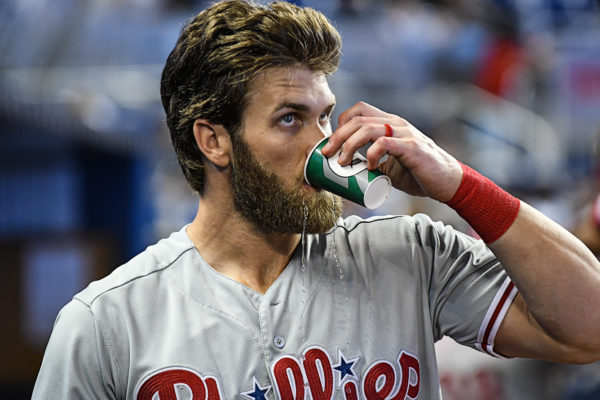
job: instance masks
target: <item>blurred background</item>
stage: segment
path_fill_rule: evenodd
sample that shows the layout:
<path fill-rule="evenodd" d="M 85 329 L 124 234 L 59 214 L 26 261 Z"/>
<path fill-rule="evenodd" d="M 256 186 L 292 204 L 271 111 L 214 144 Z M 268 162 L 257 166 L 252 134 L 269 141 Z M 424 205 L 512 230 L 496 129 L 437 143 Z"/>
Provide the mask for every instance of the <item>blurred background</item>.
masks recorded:
<path fill-rule="evenodd" d="M 185 183 L 171 149 L 158 91 L 161 69 L 185 20 L 209 4 L 198 0 L 0 0 L 0 304 L 3 327 L 0 331 L 0 399 L 28 399 L 58 310 L 92 280 L 102 277 L 149 245 L 192 220 L 198 201 Z M 334 117 L 360 99 L 406 118 L 455 156 L 480 171 L 580 236 L 596 254 L 600 254 L 599 148 L 600 140 L 600 8 L 597 0 L 434 0 L 426 1 L 306 0 L 294 2 L 321 10 L 333 21 L 344 37 L 342 66 L 330 83 L 339 103 Z M 445 399 L 600 399 L 600 365 L 570 366 L 527 360 L 495 360 L 444 339 L 438 345 L 440 372 Z M 376 214 L 425 212 L 470 234 L 469 227 L 453 211 L 437 203 L 396 192 Z M 346 214 L 374 215 L 361 207 L 347 204 Z"/>

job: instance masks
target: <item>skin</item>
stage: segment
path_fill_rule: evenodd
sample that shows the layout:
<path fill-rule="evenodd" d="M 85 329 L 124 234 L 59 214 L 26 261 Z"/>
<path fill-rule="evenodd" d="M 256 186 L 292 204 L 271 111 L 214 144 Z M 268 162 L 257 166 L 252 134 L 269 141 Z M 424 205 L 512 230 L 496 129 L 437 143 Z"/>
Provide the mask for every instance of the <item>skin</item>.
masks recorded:
<path fill-rule="evenodd" d="M 200 119 L 195 121 L 194 132 L 197 144 L 206 158 L 205 191 L 200 199 L 196 217 L 186 231 L 206 261 L 219 272 L 261 293 L 265 293 L 289 262 L 300 239 L 300 234 L 263 233 L 242 216 L 233 205 L 230 178 L 233 155 L 230 136 L 222 126 Z M 312 73 L 308 68 L 298 67 L 294 68 L 274 68 L 256 78 L 251 88 L 251 98 L 243 117 L 243 134 L 248 146 L 258 161 L 265 169 L 276 172 L 286 186 L 309 193 L 317 193 L 316 189 L 306 184 L 298 177 L 302 176 L 305 161 L 314 144 L 325 135 L 332 133 L 329 118 L 335 104 L 335 98 L 328 85 L 324 75 Z"/>
<path fill-rule="evenodd" d="M 497 240 L 489 246 L 505 268 L 519 292 L 502 323 L 495 340 L 495 349 L 506 356 L 536 358 L 559 362 L 578 363 L 589 363 L 600 359 L 600 264 L 586 246 L 566 230 L 522 201 L 521 208 L 513 225 Z M 405 120 L 364 103 L 358 103 L 340 115 L 338 127 L 322 151 L 325 156 L 332 156 L 341 146 L 346 157 L 340 157 L 340 164 L 346 165 L 355 151 L 365 143 L 373 143 L 367 153 L 368 167 L 372 169 L 379 165 L 380 158 L 387 154 L 390 159 L 379 167 L 391 178 L 394 187 L 414 195 L 427 196 L 442 202 L 449 200 L 457 190 L 462 178 L 462 170 L 458 162 Z M 393 137 L 385 137 L 385 122 L 393 127 Z"/>
<path fill-rule="evenodd" d="M 596 255 L 600 255 L 600 229 L 590 214 L 589 210 L 586 210 L 587 212 L 584 218 L 580 220 L 573 230 L 573 234 L 577 237 Z"/>

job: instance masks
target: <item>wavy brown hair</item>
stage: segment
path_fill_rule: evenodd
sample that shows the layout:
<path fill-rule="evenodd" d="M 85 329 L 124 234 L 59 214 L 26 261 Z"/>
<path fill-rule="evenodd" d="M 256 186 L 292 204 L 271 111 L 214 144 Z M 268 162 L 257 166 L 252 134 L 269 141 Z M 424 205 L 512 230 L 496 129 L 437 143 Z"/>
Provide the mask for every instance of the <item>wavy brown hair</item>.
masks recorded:
<path fill-rule="evenodd" d="M 235 135 L 241 127 L 243 114 L 249 100 L 250 85 L 258 74 L 272 67 L 303 65 L 316 72 L 330 75 L 337 70 L 341 52 L 341 36 L 323 14 L 310 8 L 302 8 L 286 2 L 274 2 L 267 6 L 258 5 L 242 0 L 230 0 L 216 3 L 194 17 L 184 26 L 175 46 L 168 58 L 161 77 L 161 98 L 166 114 L 172 142 L 180 165 L 189 184 L 195 192 L 202 194 L 204 181 L 204 161 L 193 135 L 194 120 L 201 118 L 223 126 L 231 135 Z"/>

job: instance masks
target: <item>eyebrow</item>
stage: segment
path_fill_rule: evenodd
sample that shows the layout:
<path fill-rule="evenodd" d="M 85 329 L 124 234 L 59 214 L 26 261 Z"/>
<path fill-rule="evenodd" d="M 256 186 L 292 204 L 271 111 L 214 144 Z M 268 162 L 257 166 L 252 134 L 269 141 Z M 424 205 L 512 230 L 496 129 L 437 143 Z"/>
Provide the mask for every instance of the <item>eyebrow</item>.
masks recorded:
<path fill-rule="evenodd" d="M 273 112 L 276 112 L 284 108 L 289 108 L 293 109 L 297 111 L 306 112 L 310 111 L 310 107 L 305 104 L 286 101 L 284 101 L 275 107 Z M 335 102 L 331 102 L 325 109 L 327 111 L 331 111 L 335 106 Z"/>

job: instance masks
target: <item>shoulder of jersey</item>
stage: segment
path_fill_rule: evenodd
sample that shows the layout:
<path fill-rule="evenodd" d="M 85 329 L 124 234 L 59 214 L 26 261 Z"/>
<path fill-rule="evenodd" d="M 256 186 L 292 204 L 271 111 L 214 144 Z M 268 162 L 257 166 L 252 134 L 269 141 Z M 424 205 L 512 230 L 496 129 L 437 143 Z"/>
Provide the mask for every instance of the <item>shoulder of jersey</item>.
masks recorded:
<path fill-rule="evenodd" d="M 396 215 L 376 216 L 364 219 L 356 216 L 350 216 L 343 220 L 339 220 L 334 231 L 336 237 L 341 236 L 345 237 L 348 242 L 351 246 L 369 241 L 368 247 L 387 249 L 397 246 L 399 240 L 403 243 L 407 243 L 415 240 L 419 237 L 423 237 L 435 233 L 436 236 L 444 233 L 449 227 L 440 222 L 433 222 L 430 217 L 425 214 L 418 213 L 413 215 Z"/>
<path fill-rule="evenodd" d="M 173 233 L 167 238 L 161 240 L 155 244 L 148 247 L 142 252 L 134 257 L 129 261 L 115 269 L 111 274 L 99 280 L 93 282 L 85 289 L 76 295 L 74 297 L 86 304 L 90 305 L 93 301 L 104 293 L 112 289 L 123 286 L 152 275 L 165 269 L 171 265 L 186 252 L 195 248 L 184 229 Z"/>
<path fill-rule="evenodd" d="M 343 220 L 339 220 L 336 227 L 341 228 L 348 232 L 365 229 L 381 229 L 388 224 L 402 224 L 412 220 L 412 216 L 402 215 L 396 215 L 374 216 L 367 218 L 359 217 L 355 215 L 351 215 Z M 409 226 L 414 223 L 409 222 Z"/>

